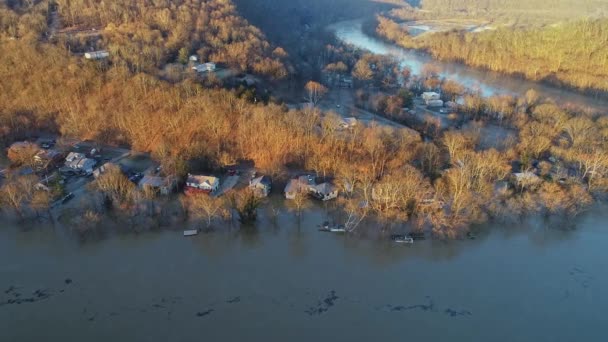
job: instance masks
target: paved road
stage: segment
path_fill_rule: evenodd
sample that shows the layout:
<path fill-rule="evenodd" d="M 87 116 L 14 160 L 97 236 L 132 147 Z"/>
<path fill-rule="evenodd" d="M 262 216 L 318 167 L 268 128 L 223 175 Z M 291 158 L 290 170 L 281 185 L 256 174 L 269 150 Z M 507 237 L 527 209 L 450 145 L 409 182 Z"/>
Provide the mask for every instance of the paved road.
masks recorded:
<path fill-rule="evenodd" d="M 92 175 L 87 177 L 81 177 L 77 179 L 75 183 L 71 184 L 67 191 L 67 192 L 71 192 L 74 196 L 69 203 L 76 203 L 81 196 L 85 193 L 86 189 L 86 185 L 90 183 L 93 179 Z M 125 158 L 129 156 L 131 152 L 129 150 L 118 148 L 114 148 L 118 151 L 124 151 L 120 156 L 116 157 L 109 161 L 111 163 L 116 163 Z M 51 204 L 51 212 L 54 216 L 60 208 L 64 208 L 68 207 L 68 204 L 64 205 L 61 204 L 62 199 L 60 199 Z M 107 150 L 112 147 L 106 147 Z M 103 165 L 102 163 L 97 166 Z"/>

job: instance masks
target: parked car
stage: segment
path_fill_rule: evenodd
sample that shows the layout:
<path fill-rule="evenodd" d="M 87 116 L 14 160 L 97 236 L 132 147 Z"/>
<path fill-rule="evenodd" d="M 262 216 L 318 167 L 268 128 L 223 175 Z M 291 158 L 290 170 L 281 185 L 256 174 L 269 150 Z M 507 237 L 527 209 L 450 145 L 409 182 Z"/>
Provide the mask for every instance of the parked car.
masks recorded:
<path fill-rule="evenodd" d="M 49 149 L 55 146 L 55 142 L 54 140 L 50 140 L 48 141 L 44 141 L 40 144 L 41 148 L 45 149 Z"/>

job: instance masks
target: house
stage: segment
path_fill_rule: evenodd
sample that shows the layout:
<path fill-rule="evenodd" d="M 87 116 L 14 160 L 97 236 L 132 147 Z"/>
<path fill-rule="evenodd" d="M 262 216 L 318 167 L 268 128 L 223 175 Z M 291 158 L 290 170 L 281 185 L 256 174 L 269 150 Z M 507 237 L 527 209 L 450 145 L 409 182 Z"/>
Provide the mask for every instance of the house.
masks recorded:
<path fill-rule="evenodd" d="M 84 54 L 85 58 L 85 59 L 92 60 L 100 60 L 109 57 L 109 52 L 108 52 L 104 50 L 99 50 L 101 51 L 88 52 Z"/>
<path fill-rule="evenodd" d="M 348 117 L 341 120 L 340 124 L 339 122 L 339 127 L 342 129 L 352 129 L 356 126 L 358 122 L 356 118 L 352 117 Z"/>
<path fill-rule="evenodd" d="M 167 177 L 153 176 L 147 175 L 142 178 L 139 183 L 139 187 L 142 189 L 150 189 L 158 192 L 162 195 L 168 195 L 172 193 L 176 189 L 177 185 L 177 180 L 173 177 Z"/>
<path fill-rule="evenodd" d="M 309 175 L 306 175 L 290 180 L 285 189 L 285 195 L 286 199 L 295 199 L 298 194 L 309 194 L 321 200 L 325 201 L 337 198 L 338 194 L 338 189 L 332 184 L 327 182 L 319 184 L 316 184 L 316 177 Z"/>
<path fill-rule="evenodd" d="M 96 160 L 87 158 L 82 159 L 76 160 L 65 165 L 68 167 L 72 169 L 88 175 L 92 174 L 95 166 L 97 162 Z"/>
<path fill-rule="evenodd" d="M 212 72 L 216 70 L 216 64 L 211 62 L 206 62 L 208 63 L 199 64 L 191 68 L 194 70 L 199 73 L 210 72 Z"/>
<path fill-rule="evenodd" d="M 293 179 L 291 179 L 286 186 L 284 190 L 285 195 L 286 199 L 295 199 L 298 194 L 305 193 L 309 193 L 312 186 L 316 185 L 315 177 L 311 175 L 306 175 Z"/>
<path fill-rule="evenodd" d="M 311 194 L 315 197 L 323 201 L 326 201 L 337 198 L 338 194 L 338 189 L 333 185 L 327 182 L 311 187 Z"/>
<path fill-rule="evenodd" d="M 429 105 L 429 102 L 432 101 L 437 101 L 441 100 L 440 94 L 439 94 L 435 92 L 425 92 L 422 94 L 422 98 L 425 103 L 425 104 Z M 443 101 L 442 104 L 443 106 Z"/>
<path fill-rule="evenodd" d="M 83 153 L 70 152 L 66 158 L 65 166 L 70 169 L 86 174 L 92 174 L 97 161 L 93 159 L 86 158 L 86 157 Z"/>
<path fill-rule="evenodd" d="M 186 193 L 194 193 L 198 192 L 209 193 L 215 193 L 219 189 L 220 183 L 219 179 L 217 177 L 201 175 L 195 175 L 189 174 L 186 183 Z"/>
<path fill-rule="evenodd" d="M 198 56 L 194 55 L 192 55 L 189 57 L 189 61 L 193 62 L 197 62 L 198 60 Z"/>
<path fill-rule="evenodd" d="M 71 152 L 65 157 L 66 162 L 74 162 L 72 161 L 83 159 L 87 157 L 82 153 L 75 152 Z"/>
<path fill-rule="evenodd" d="M 272 185 L 270 177 L 266 176 L 259 176 L 261 177 L 254 178 L 250 181 L 249 186 L 255 193 L 261 197 L 267 197 L 270 193 L 271 189 L 271 185 Z"/>
<path fill-rule="evenodd" d="M 542 179 L 534 173 L 529 171 L 525 171 L 527 172 L 514 173 L 512 179 L 513 184 L 517 187 L 522 189 L 538 186 L 542 181 Z"/>

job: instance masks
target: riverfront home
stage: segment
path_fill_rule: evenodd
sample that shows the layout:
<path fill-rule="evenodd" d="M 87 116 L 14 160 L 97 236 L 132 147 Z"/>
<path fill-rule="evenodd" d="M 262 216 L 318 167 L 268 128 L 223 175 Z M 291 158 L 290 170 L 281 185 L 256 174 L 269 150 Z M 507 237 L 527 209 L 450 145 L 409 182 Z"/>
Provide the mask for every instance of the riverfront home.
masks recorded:
<path fill-rule="evenodd" d="M 311 195 L 316 198 L 325 201 L 337 198 L 339 191 L 333 184 L 326 182 L 320 184 L 316 184 L 316 177 L 309 175 L 305 175 L 294 179 L 290 180 L 285 189 L 285 195 L 286 199 L 295 199 L 298 194 L 302 194 Z"/>
<path fill-rule="evenodd" d="M 170 194 L 176 190 L 177 184 L 177 180 L 173 177 L 167 177 L 153 176 L 147 175 L 142 178 L 139 183 L 139 187 L 142 189 L 147 189 L 155 191 L 165 196 Z"/>
<path fill-rule="evenodd" d="M 215 193 L 219 189 L 220 183 L 219 179 L 217 177 L 204 175 L 197 175 L 189 174 L 186 183 L 186 194 L 199 192 L 204 193 Z"/>
<path fill-rule="evenodd" d="M 254 178 L 250 181 L 249 186 L 254 192 L 254 193 L 260 197 L 266 197 L 270 194 L 271 188 L 272 183 L 270 177 L 266 176 L 259 176 L 261 177 Z"/>
<path fill-rule="evenodd" d="M 303 175 L 289 181 L 287 185 L 284 190 L 286 199 L 295 199 L 298 194 L 303 193 L 307 194 L 312 186 L 316 185 L 315 177 L 311 175 Z"/>
<path fill-rule="evenodd" d="M 323 201 L 326 201 L 337 198 L 338 194 L 338 189 L 333 185 L 327 182 L 325 182 L 314 186 L 310 188 L 311 195 Z"/>
<path fill-rule="evenodd" d="M 93 159 L 86 158 L 86 157 L 83 153 L 70 152 L 65 160 L 65 166 L 70 169 L 76 171 L 81 172 L 85 174 L 92 174 L 94 167 L 97 163 L 97 161 Z"/>

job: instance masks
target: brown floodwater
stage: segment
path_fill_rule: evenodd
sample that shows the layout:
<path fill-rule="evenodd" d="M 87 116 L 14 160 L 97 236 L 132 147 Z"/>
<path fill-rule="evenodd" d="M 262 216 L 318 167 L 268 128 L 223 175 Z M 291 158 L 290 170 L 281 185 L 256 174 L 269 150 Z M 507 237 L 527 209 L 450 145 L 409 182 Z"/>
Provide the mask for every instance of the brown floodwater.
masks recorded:
<path fill-rule="evenodd" d="M 128 227 L 107 227 L 108 234 L 81 242 L 63 226 L 19 226 L 0 222 L 0 341 L 399 341 L 409 339 L 426 341 L 604 341 L 606 311 L 608 309 L 608 214 L 602 206 L 569 223 L 549 223 L 538 220 L 484 226 L 475 240 L 450 241 L 421 240 L 412 246 L 395 245 L 376 234 L 336 235 L 318 231 L 316 225 L 326 219 L 324 211 L 315 207 L 298 220 L 292 213 L 282 212 L 275 222 L 263 216 L 255 228 L 217 227 L 214 232 L 200 234 L 192 238 L 181 237 L 181 228 L 136 234 L 128 232 Z M 377 227 L 363 227 L 373 232 Z M 115 228 L 127 228 L 120 233 Z"/>

